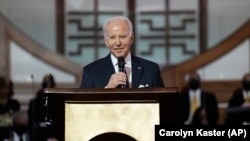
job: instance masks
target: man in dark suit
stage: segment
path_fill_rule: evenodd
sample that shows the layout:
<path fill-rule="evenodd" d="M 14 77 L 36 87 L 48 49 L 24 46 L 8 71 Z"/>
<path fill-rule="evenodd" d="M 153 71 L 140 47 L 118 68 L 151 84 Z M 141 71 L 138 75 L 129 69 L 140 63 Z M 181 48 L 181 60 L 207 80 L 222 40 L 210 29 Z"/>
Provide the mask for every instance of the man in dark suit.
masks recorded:
<path fill-rule="evenodd" d="M 87 65 L 83 69 L 83 73 L 80 88 L 116 88 L 121 85 L 126 85 L 131 88 L 146 87 L 164 87 L 164 86 L 160 71 L 158 64 L 135 56 L 130 53 L 130 49 L 132 45 L 134 40 L 133 29 L 132 25 L 129 19 L 121 16 L 111 18 L 106 21 L 103 27 L 104 36 L 105 44 L 111 52 L 105 57 L 95 61 Z M 125 61 L 125 71 L 120 73 L 117 61 L 119 57 L 123 57 Z"/>
<path fill-rule="evenodd" d="M 197 113 L 197 109 L 204 109 L 205 115 L 203 112 L 203 116 L 201 115 L 195 115 L 203 119 L 199 119 L 202 121 L 207 121 L 203 124 L 215 125 L 217 124 L 218 118 L 218 112 L 217 101 L 215 96 L 213 93 L 206 91 L 201 88 L 201 80 L 199 74 L 195 72 L 192 72 L 188 74 L 189 79 L 188 80 L 188 86 L 181 91 L 180 102 L 179 106 L 180 110 L 178 111 L 179 113 L 180 123 L 188 125 L 188 124 L 192 124 L 195 112 Z M 192 100 L 195 96 L 196 98 L 196 104 L 193 103 Z"/>
<path fill-rule="evenodd" d="M 228 114 L 226 117 L 226 124 L 237 124 L 239 125 L 246 124 L 250 125 L 250 73 L 246 73 L 243 77 L 241 82 L 242 86 L 241 88 L 236 88 L 238 89 L 234 90 L 233 94 L 228 103 L 228 108 L 227 112 Z M 233 112 L 231 111 L 235 111 L 236 112 Z M 236 108 L 238 109 L 235 109 Z M 229 114 L 230 113 L 232 114 Z"/>

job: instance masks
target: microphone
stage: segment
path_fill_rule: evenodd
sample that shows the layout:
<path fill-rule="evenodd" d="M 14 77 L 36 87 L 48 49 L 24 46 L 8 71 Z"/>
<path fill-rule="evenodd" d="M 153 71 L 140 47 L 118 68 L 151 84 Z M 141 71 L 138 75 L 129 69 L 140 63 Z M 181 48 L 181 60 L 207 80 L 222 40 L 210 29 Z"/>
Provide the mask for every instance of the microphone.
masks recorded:
<path fill-rule="evenodd" d="M 52 88 L 53 87 L 52 84 L 53 83 L 52 80 L 53 82 L 52 78 L 53 80 L 52 74 L 49 74 L 48 77 L 46 84 L 47 82 L 47 88 Z"/>
<path fill-rule="evenodd" d="M 124 57 L 119 57 L 118 60 L 118 64 L 119 72 L 124 72 L 125 65 L 125 61 Z"/>
<path fill-rule="evenodd" d="M 34 76 L 32 73 L 31 75 L 30 78 L 31 76 L 32 89 L 32 93 L 35 97 L 35 92 L 34 91 L 35 89 Z"/>
<path fill-rule="evenodd" d="M 125 74 L 125 61 L 124 57 L 120 56 L 122 57 L 118 57 L 118 71 L 120 72 L 124 72 Z M 126 88 L 126 85 L 122 84 L 123 85 L 119 85 L 120 88 Z"/>

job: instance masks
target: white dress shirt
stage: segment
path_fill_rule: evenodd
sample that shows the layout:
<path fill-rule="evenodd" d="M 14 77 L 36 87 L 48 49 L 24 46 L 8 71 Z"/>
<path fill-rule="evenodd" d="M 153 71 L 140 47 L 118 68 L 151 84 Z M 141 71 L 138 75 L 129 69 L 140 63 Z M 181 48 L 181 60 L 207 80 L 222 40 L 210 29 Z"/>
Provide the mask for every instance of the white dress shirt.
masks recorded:
<path fill-rule="evenodd" d="M 249 96 L 250 98 L 250 91 L 247 91 L 243 90 L 243 96 L 246 101 Z"/>
<path fill-rule="evenodd" d="M 193 96 L 196 95 L 197 101 L 197 106 L 200 107 L 201 105 L 201 89 L 196 89 L 198 90 L 189 90 L 189 94 L 190 108 L 189 116 L 187 120 L 186 119 L 185 124 L 190 124 L 192 120 L 193 116 L 193 113 L 190 111 L 192 111 L 191 107 L 192 108 L 191 104 L 192 102 Z"/>
<path fill-rule="evenodd" d="M 15 132 L 13 132 L 13 134 L 12 141 L 20 141 L 20 136 Z M 29 137 L 27 132 L 24 133 L 24 135 L 23 133 L 21 137 L 23 141 L 30 141 Z"/>

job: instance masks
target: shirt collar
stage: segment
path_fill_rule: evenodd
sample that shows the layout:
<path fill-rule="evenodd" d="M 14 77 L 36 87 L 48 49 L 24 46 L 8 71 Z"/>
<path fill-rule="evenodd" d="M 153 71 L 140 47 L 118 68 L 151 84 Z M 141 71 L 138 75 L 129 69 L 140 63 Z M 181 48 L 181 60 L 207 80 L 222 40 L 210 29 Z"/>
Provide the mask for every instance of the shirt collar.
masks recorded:
<path fill-rule="evenodd" d="M 126 65 L 131 65 L 131 53 L 129 52 L 127 56 L 125 58 Z M 111 52 L 111 59 L 113 66 L 117 65 L 117 59 Z"/>
<path fill-rule="evenodd" d="M 245 98 L 249 96 L 250 96 L 250 91 L 243 90 L 243 94 L 244 98 Z"/>
<path fill-rule="evenodd" d="M 200 96 L 201 92 L 201 89 L 199 88 L 195 90 L 193 90 L 189 89 L 189 94 L 190 92 L 191 97 L 193 97 L 193 95 Z"/>

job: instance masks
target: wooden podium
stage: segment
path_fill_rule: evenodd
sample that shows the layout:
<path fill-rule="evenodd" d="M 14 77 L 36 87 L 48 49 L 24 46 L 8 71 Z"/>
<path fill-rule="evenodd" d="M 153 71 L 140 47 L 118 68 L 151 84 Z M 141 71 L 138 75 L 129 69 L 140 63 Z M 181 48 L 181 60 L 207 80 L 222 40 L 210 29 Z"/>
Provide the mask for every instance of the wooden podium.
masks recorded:
<path fill-rule="evenodd" d="M 123 135 L 125 140 L 130 140 L 125 138 L 127 137 L 133 140 L 137 140 L 150 141 L 154 140 L 154 125 L 163 124 L 173 124 L 177 123 L 177 109 L 179 90 L 176 86 L 167 88 L 147 88 L 103 89 L 89 89 L 67 88 L 48 88 L 44 90 L 44 95 L 46 96 L 48 104 L 48 113 L 46 118 L 50 124 L 58 134 L 60 140 L 71 141 L 102 141 L 117 138 L 122 141 Z"/>

